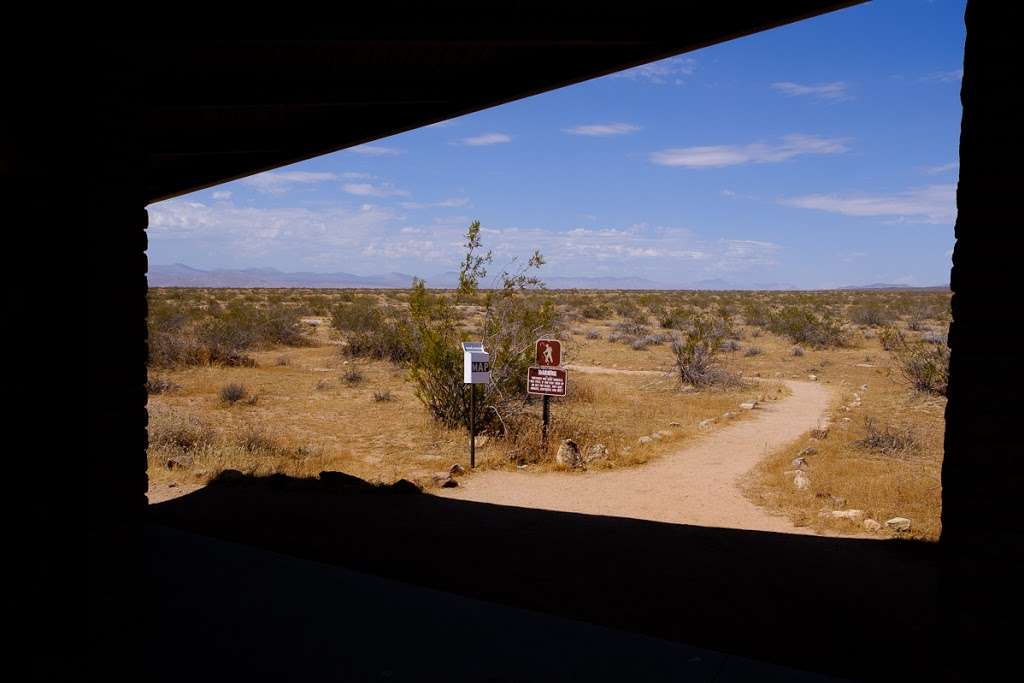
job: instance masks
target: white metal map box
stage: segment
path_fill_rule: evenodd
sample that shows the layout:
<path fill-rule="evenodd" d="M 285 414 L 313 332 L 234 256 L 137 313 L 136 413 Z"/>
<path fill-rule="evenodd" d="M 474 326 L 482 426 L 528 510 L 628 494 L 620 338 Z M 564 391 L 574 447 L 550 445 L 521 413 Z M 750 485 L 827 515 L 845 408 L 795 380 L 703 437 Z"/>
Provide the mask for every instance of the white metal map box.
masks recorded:
<path fill-rule="evenodd" d="M 482 342 L 462 342 L 464 357 L 464 384 L 487 384 L 490 380 L 490 368 L 489 353 L 484 350 Z"/>

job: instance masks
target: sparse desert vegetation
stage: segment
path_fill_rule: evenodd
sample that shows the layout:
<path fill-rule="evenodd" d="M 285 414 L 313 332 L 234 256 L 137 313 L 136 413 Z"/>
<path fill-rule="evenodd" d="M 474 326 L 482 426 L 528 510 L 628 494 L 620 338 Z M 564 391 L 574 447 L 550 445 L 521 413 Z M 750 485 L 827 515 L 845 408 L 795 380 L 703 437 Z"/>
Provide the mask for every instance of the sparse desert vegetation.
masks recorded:
<path fill-rule="evenodd" d="M 407 290 L 307 290 L 153 289 L 150 293 L 150 477 L 155 486 L 188 486 L 207 481 L 224 469 L 309 476 L 335 469 L 386 484 L 404 477 L 430 487 L 436 474 L 466 461 L 468 394 L 462 386 L 460 340 L 483 339 L 492 356 L 494 384 L 479 399 L 478 468 L 530 471 L 571 469 L 555 461 L 561 442 L 570 438 L 582 453 L 601 453 L 583 464 L 589 470 L 635 466 L 679 449 L 681 444 L 754 413 L 736 409 L 742 403 L 785 399 L 786 389 L 775 380 L 818 381 L 835 390 L 829 425 L 767 457 L 743 482 L 749 498 L 763 507 L 825 533 L 901 534 L 934 539 L 939 533 L 941 463 L 949 296 L 946 290 L 885 290 L 804 292 L 646 291 L 549 291 L 531 286 L 529 263 L 493 289 L 428 290 L 419 282 Z M 552 426 L 546 446 L 541 442 L 540 400 L 525 396 L 525 369 L 532 362 L 533 340 L 540 336 L 560 337 L 570 374 L 568 397 L 552 401 Z M 910 518 L 910 532 L 886 528 L 887 519 Z M 871 533 L 864 525 L 866 519 L 879 521 L 882 529 Z"/>

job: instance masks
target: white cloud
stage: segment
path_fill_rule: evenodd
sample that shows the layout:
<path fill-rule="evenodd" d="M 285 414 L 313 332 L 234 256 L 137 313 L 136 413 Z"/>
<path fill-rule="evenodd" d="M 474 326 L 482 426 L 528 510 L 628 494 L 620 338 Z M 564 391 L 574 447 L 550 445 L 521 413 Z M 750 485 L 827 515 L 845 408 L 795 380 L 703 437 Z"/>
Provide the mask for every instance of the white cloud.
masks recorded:
<path fill-rule="evenodd" d="M 570 128 L 563 129 L 563 131 L 570 134 L 599 137 L 603 137 L 627 134 L 641 130 L 641 126 L 625 123 L 618 123 L 590 124 L 580 125 Z"/>
<path fill-rule="evenodd" d="M 226 201 L 211 205 L 180 199 L 173 199 L 149 205 L 149 234 L 153 244 L 166 240 L 187 240 L 231 258 L 239 256 L 252 257 L 296 251 L 313 253 L 353 249 L 379 234 L 381 230 L 398 219 L 388 210 L 370 206 L 355 210 L 334 207 L 318 210 L 299 208 L 264 208 L 240 207 Z"/>
<path fill-rule="evenodd" d="M 925 166 L 920 169 L 923 173 L 930 175 L 935 175 L 945 173 L 957 169 L 959 165 L 958 162 L 950 162 L 950 163 L 932 166 Z"/>
<path fill-rule="evenodd" d="M 469 204 L 469 198 L 459 197 L 457 198 L 451 198 L 429 203 L 403 202 L 401 206 L 408 209 L 437 208 L 453 208 L 465 206 Z"/>
<path fill-rule="evenodd" d="M 338 179 L 336 174 L 327 172 L 285 171 L 276 171 L 260 173 L 243 179 L 240 182 L 253 188 L 260 192 L 270 194 L 283 194 L 296 185 L 310 185 Z"/>
<path fill-rule="evenodd" d="M 914 188 L 900 193 L 876 195 L 860 194 L 817 194 L 781 199 L 779 204 L 799 208 L 812 209 L 858 217 L 873 217 L 877 216 L 898 218 L 901 222 L 952 223 L 955 218 L 956 207 L 955 184 L 943 184 Z"/>
<path fill-rule="evenodd" d="M 376 184 L 368 183 L 347 183 L 343 185 L 343 190 L 348 193 L 359 196 L 387 197 L 398 196 L 408 196 L 409 192 L 396 188 L 389 183 Z"/>
<path fill-rule="evenodd" d="M 703 168 L 720 167 L 752 163 L 773 163 L 785 161 L 799 155 L 812 154 L 833 154 L 847 152 L 846 140 L 808 135 L 794 134 L 783 137 L 780 144 L 772 145 L 761 143 L 756 143 L 745 145 L 724 145 L 666 149 L 651 154 L 650 159 L 653 163 L 668 166 L 678 166 L 690 168 Z"/>
<path fill-rule="evenodd" d="M 841 81 L 835 82 L 823 83 L 812 85 L 789 82 L 776 82 L 769 85 L 772 89 L 789 96 L 810 96 L 817 99 L 835 100 L 837 101 L 851 98 L 847 92 L 848 84 Z"/>
<path fill-rule="evenodd" d="M 676 56 L 622 71 L 611 75 L 615 77 L 619 77 L 659 84 L 682 84 L 686 77 L 693 75 L 697 67 L 697 62 L 695 58 L 684 56 Z"/>
<path fill-rule="evenodd" d="M 958 82 L 962 80 L 963 74 L 963 68 L 941 72 L 935 72 L 922 77 L 920 80 L 927 82 Z"/>
<path fill-rule="evenodd" d="M 229 200 L 232 196 L 232 191 L 225 191 L 214 191 L 212 194 L 213 199 L 218 200 Z"/>
<path fill-rule="evenodd" d="M 512 138 L 508 134 L 493 132 L 495 133 L 487 133 L 475 136 L 467 137 L 460 140 L 459 144 L 470 146 L 485 146 L 510 142 Z"/>
<path fill-rule="evenodd" d="M 384 146 L 364 144 L 348 148 L 346 151 L 369 156 L 393 156 L 401 154 L 402 150 L 396 148 Z"/>

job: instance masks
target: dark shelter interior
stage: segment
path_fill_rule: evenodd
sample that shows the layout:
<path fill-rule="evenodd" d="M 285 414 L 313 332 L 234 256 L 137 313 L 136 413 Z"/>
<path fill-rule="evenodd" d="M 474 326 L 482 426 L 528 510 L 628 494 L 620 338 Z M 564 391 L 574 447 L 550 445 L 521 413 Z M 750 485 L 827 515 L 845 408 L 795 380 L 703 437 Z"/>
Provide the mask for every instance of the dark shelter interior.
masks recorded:
<path fill-rule="evenodd" d="M 390 12 L 337 26 L 322 26 L 314 40 L 78 40 L 63 60 L 9 44 L 4 56 L 35 55 L 7 84 L 13 96 L 2 168 L 8 191 L 41 201 L 40 181 L 55 179 L 51 156 L 64 117 L 88 140 L 87 216 L 90 298 L 103 302 L 89 321 L 89 667 L 93 674 L 172 677 L 171 658 L 191 677 L 264 677 L 286 660 L 308 668 L 324 652 L 292 650 L 332 629 L 334 649 L 343 654 L 360 626 L 353 611 L 324 624 L 292 614 L 289 636 L 255 657 L 226 643 L 264 643 L 258 598 L 220 595 L 197 614 L 178 608 L 173 590 L 217 573 L 198 543 L 148 529 L 172 527 L 462 596 L 826 674 L 874 680 L 926 674 L 948 680 L 980 680 L 979 671 L 1009 658 L 1003 639 L 1016 631 L 1022 516 L 1018 501 L 1024 470 L 1014 428 L 1020 359 L 1004 337 L 1007 298 L 1018 289 L 1015 249 L 1023 140 L 1010 92 L 1017 80 L 1020 11 L 995 3 L 967 2 L 952 303 L 951 358 L 943 480 L 943 533 L 938 544 L 801 537 L 492 506 L 280 477 L 219 484 L 149 509 L 146 498 L 146 205 L 155 201 L 854 4 L 807 0 L 781 3 L 709 3 L 691 6 L 676 20 L 653 6 L 626 17 L 614 12 L 536 12 L 512 5 L 500 20 L 466 23 Z M 187 617 L 198 632 L 183 649 L 172 645 Z M 177 584 L 155 578 L 173 548 Z M 263 601 L 287 586 L 270 581 L 260 585 Z M 411 648 L 398 637 L 391 647 L 396 660 Z M 550 667 L 539 653 L 528 669 L 538 673 Z"/>

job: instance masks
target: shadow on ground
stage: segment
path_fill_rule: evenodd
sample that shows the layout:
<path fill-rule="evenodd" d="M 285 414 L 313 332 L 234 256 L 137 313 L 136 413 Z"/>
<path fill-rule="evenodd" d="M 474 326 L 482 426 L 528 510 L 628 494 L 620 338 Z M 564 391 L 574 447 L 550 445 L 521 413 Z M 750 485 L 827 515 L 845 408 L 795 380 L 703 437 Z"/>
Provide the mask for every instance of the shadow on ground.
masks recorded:
<path fill-rule="evenodd" d="M 195 493 L 149 507 L 152 522 L 418 585 L 798 668 L 842 676 L 873 679 L 918 676 L 936 657 L 938 546 L 926 543 L 813 537 L 684 525 L 508 507 L 438 498 L 404 487 L 374 487 L 353 478 L 337 477 L 332 480 L 296 479 L 277 475 L 263 479 L 242 477 L 216 482 Z"/>

